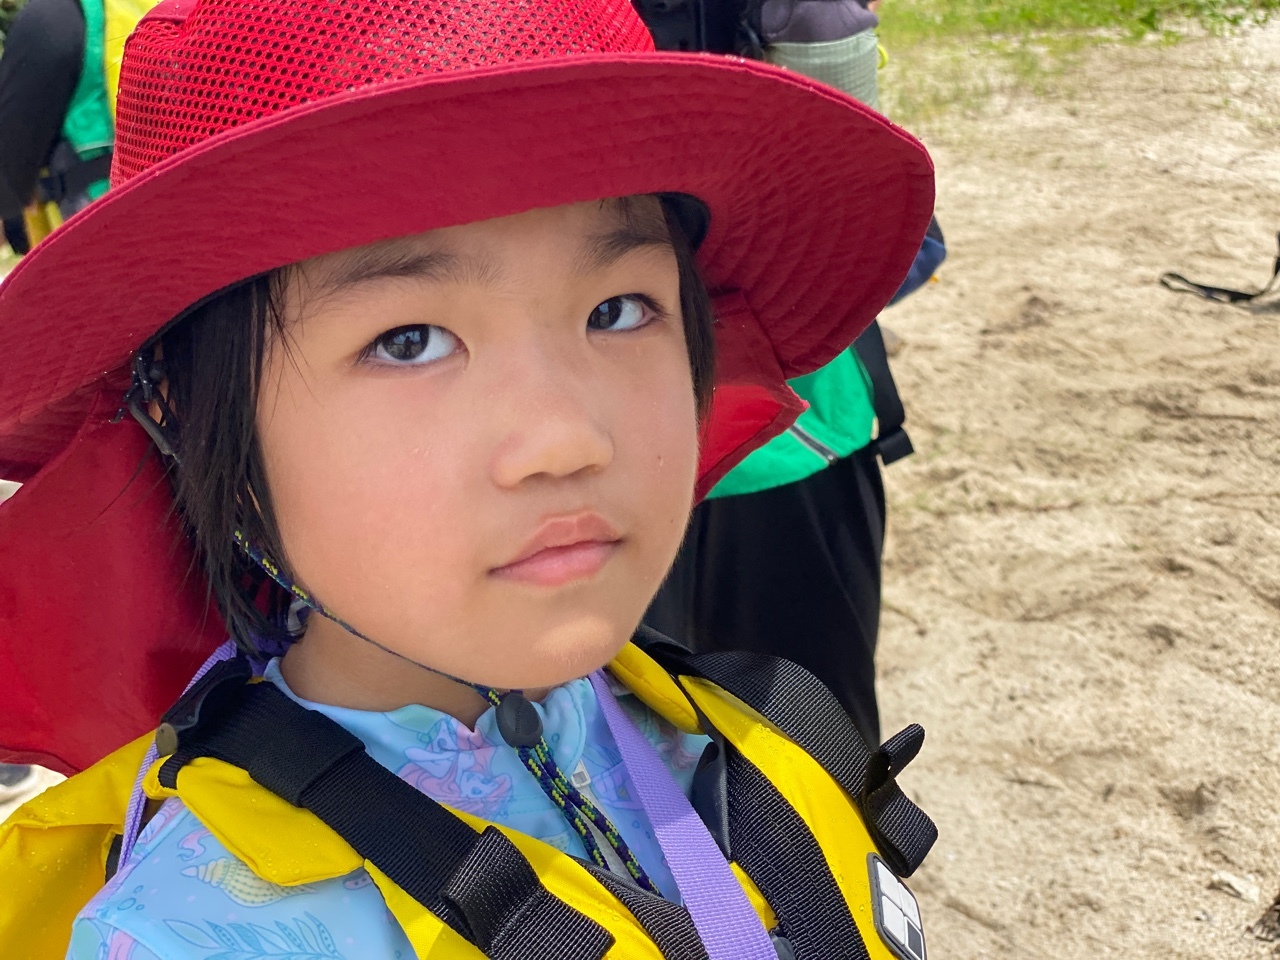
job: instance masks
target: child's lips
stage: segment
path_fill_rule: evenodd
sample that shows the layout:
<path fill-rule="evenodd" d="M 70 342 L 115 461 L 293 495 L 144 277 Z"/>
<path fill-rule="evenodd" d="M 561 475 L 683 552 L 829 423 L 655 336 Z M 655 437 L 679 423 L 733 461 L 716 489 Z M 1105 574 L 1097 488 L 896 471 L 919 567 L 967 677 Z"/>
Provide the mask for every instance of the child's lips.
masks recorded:
<path fill-rule="evenodd" d="M 615 554 L 621 545 L 621 540 L 585 540 L 574 544 L 544 548 L 525 558 L 491 571 L 492 575 L 504 579 L 538 586 L 555 587 L 590 578 L 597 574 Z"/>
<path fill-rule="evenodd" d="M 500 578 L 542 586 L 554 587 L 590 578 L 600 571 L 621 546 L 622 538 L 614 526 L 592 510 L 574 514 L 553 516 L 544 519 L 537 530 L 512 561 L 491 570 L 491 574 Z"/>

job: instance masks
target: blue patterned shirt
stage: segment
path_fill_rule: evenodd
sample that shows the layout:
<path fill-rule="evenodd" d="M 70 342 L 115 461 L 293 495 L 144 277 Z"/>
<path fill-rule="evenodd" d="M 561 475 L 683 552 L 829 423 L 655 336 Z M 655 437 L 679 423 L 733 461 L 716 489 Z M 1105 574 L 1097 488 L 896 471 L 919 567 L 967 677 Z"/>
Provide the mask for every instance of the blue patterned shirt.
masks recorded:
<path fill-rule="evenodd" d="M 73 927 L 68 960 L 239 960 L 276 957 L 292 960 L 411 960 L 412 948 L 365 869 L 320 883 L 285 888 L 262 880 L 220 843 L 176 798 L 166 801 L 142 833 L 127 863 L 79 915 Z M 273 660 L 265 677 L 298 702 L 329 717 L 361 739 L 372 757 L 423 793 L 451 807 L 514 828 L 579 857 L 586 856 L 580 839 L 500 736 L 492 708 L 480 717 L 474 730 L 442 712 L 415 704 L 385 713 L 353 710 L 308 702 L 292 694 Z M 611 819 L 660 890 L 677 899 L 676 886 L 644 810 L 632 791 L 629 776 L 588 681 L 582 678 L 554 689 L 537 708 L 556 762 Z M 682 733 L 644 707 L 634 696 L 623 694 L 618 701 L 658 751 L 686 794 L 707 738 Z"/>

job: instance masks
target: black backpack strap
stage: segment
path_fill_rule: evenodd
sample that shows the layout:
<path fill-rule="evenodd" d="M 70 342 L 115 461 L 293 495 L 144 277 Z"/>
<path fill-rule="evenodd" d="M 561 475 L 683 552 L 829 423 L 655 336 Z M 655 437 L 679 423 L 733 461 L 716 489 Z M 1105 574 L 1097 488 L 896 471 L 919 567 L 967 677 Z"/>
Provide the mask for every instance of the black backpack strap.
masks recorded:
<path fill-rule="evenodd" d="M 736 749 L 728 750 L 727 787 L 732 815 L 729 822 L 734 859 L 752 879 L 778 917 L 779 928 L 773 932 L 775 943 L 783 939 L 796 960 L 869 960 L 868 949 L 821 848 L 805 822 L 767 778 Z"/>
<path fill-rule="evenodd" d="M 876 320 L 854 342 L 854 349 L 866 369 L 872 385 L 873 403 L 878 425 L 878 435 L 872 445 L 886 466 L 913 453 L 914 448 L 904 427 L 906 415 L 890 366 L 881 330 Z"/>
<path fill-rule="evenodd" d="M 177 749 L 161 767 L 158 778 L 164 787 L 175 788 L 180 769 L 197 757 L 212 757 L 242 768 L 262 787 L 315 815 L 411 896 L 494 960 L 539 960 L 546 957 L 602 960 L 614 939 L 600 924 L 568 906 L 543 887 L 531 865 L 506 836 L 492 826 L 480 834 L 435 801 L 422 794 L 371 758 L 360 740 L 323 714 L 302 707 L 270 683 L 247 683 L 247 666 L 239 658 L 216 665 L 167 715 L 159 736 Z"/>
<path fill-rule="evenodd" d="M 110 841 L 104 867 L 104 883 L 110 881 L 118 871 L 119 865 L 119 860 L 122 850 L 123 836 L 115 833 Z"/>
<path fill-rule="evenodd" d="M 1267 295 L 1272 291 L 1280 277 L 1280 234 L 1276 234 L 1278 253 L 1271 277 L 1263 288 L 1253 293 L 1201 284 L 1187 279 L 1181 274 L 1170 272 L 1163 274 L 1159 279 L 1160 284 L 1171 291 L 1190 293 L 1208 300 L 1223 303 L 1245 303 Z"/>
<path fill-rule="evenodd" d="M 712 738 L 695 771 L 691 802 L 728 859 L 738 864 L 756 884 L 779 920 L 770 934 L 780 960 L 868 960 L 869 953 L 856 922 L 815 836 L 798 812 L 758 768 L 721 735 L 696 703 L 691 702 L 704 732 Z"/>
<path fill-rule="evenodd" d="M 921 748 L 925 731 L 914 723 L 872 752 L 835 696 L 814 675 L 798 665 L 774 656 L 745 652 L 693 654 L 642 624 L 635 638 L 637 645 L 671 673 L 703 677 L 735 696 L 762 715 L 818 761 L 857 803 L 886 863 L 900 876 L 910 876 L 919 866 L 937 839 L 937 826 L 902 791 L 894 778 Z"/>

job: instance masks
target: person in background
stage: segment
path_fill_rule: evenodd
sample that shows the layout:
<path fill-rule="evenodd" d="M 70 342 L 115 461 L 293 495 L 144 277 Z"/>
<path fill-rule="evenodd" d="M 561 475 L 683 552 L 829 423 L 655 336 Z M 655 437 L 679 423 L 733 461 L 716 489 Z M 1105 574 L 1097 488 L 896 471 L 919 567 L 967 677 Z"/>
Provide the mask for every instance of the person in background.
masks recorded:
<path fill-rule="evenodd" d="M 157 0 L 29 0 L 11 21 L 0 60 L 0 213 L 6 239 L 19 255 L 63 221 L 107 191 L 114 139 L 114 104 L 124 40 L 141 17 Z"/>
<path fill-rule="evenodd" d="M 835 693 L 869 742 L 878 744 L 880 733 L 874 666 L 881 597 L 881 563 L 886 507 L 880 467 L 912 452 L 879 329 L 873 324 L 856 345 L 816 372 L 789 382 L 810 407 L 791 428 L 752 454 L 720 481 L 697 510 L 671 573 L 645 617 L 647 625 L 700 651 L 745 650 L 786 658 L 811 670 Z M 831 85 L 878 109 L 877 71 L 881 57 L 875 32 L 879 0 L 767 0 L 759 9 L 736 7 L 743 20 L 735 36 L 761 36 L 763 59 Z M 894 302 L 926 283 L 946 254 L 936 221 Z"/>

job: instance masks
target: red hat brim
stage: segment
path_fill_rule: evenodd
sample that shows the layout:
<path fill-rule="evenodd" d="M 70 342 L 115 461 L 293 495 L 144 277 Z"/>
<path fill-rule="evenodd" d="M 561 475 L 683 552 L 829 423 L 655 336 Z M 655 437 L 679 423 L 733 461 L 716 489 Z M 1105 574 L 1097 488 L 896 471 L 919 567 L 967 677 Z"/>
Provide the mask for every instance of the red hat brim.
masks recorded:
<path fill-rule="evenodd" d="M 130 353 L 190 304 L 248 277 L 317 255 L 392 237 L 590 199 L 660 192 L 687 192 L 706 203 L 712 220 L 698 260 L 712 291 L 740 291 L 764 331 L 787 378 L 809 372 L 849 345 L 894 293 L 917 251 L 933 206 L 933 165 L 919 142 L 872 110 L 814 81 L 765 64 L 708 55 L 645 53 L 583 56 L 424 76 L 363 88 L 267 116 L 194 145 L 125 182 L 66 224 L 20 262 L 0 287 L 0 475 L 26 481 L 74 435 L 84 411 L 65 407 L 80 389 L 123 365 Z"/>
<path fill-rule="evenodd" d="M 706 429 L 700 495 L 747 452 L 785 428 L 801 408 L 783 381 L 813 370 L 849 346 L 895 292 L 915 256 L 933 208 L 933 168 L 922 146 L 883 117 L 820 84 L 759 63 L 690 54 L 638 54 L 581 57 L 431 76 L 370 87 L 267 117 L 211 138 L 138 175 L 71 220 L 21 262 L 0 287 L 0 478 L 32 481 L 0 509 L 0 759 L 32 759 L 70 773 L 151 727 L 222 633 L 174 519 L 167 484 L 140 428 L 108 422 L 123 389 L 122 372 L 130 353 L 189 305 L 244 278 L 313 256 L 394 236 L 601 197 L 667 192 L 691 193 L 707 205 L 712 219 L 698 262 L 717 299 L 719 368 L 713 412 Z"/>

